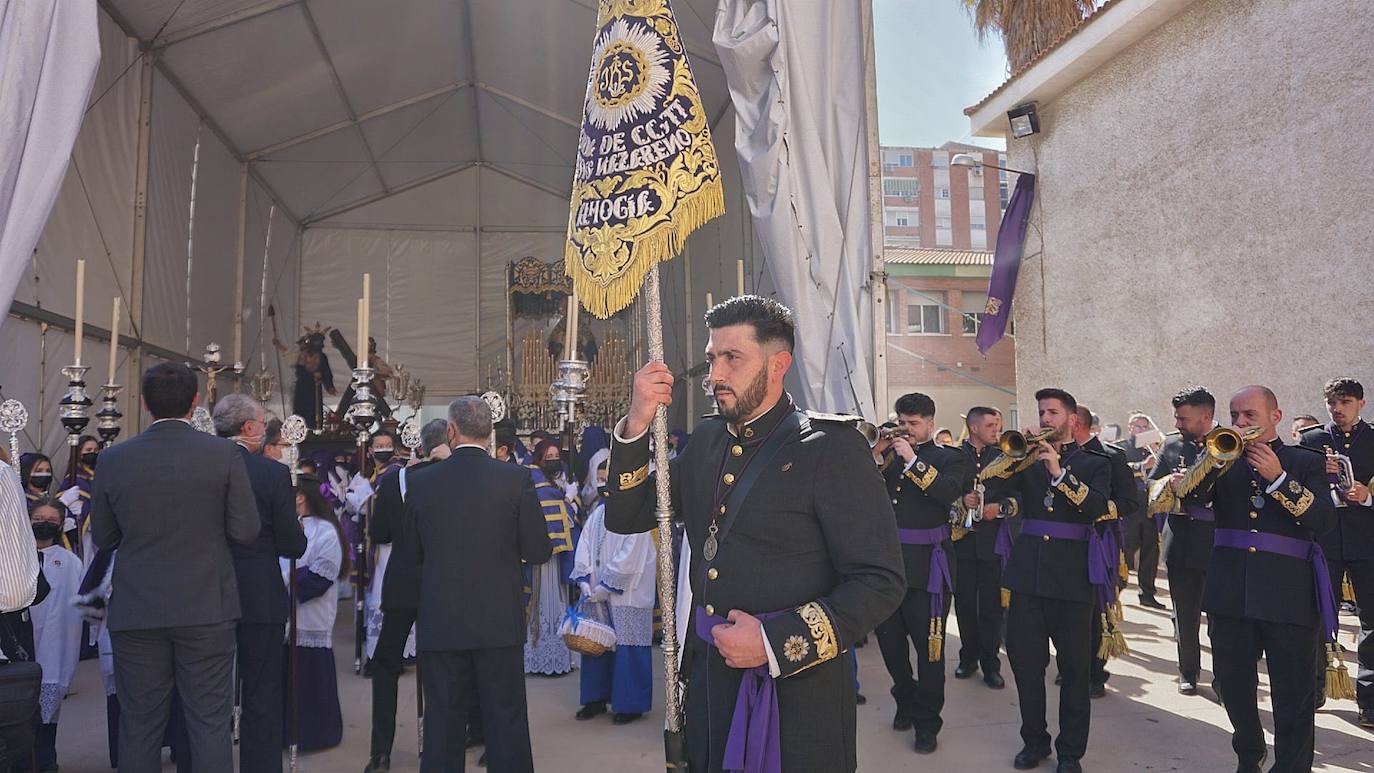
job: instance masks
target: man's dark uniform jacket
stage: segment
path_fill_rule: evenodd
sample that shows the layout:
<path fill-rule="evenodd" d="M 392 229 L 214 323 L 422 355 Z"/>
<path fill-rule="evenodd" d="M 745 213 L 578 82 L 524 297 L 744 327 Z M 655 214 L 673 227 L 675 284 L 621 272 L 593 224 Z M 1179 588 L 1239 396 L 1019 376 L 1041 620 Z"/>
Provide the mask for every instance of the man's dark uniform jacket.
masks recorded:
<path fill-rule="evenodd" d="M 970 555 L 971 545 L 977 561 L 992 561 L 1000 559 L 994 552 L 998 530 L 1003 524 L 1001 519 L 989 518 L 975 523 L 972 533 L 957 541 L 956 548 L 961 559 Z M 1004 476 L 985 480 L 984 499 L 986 504 L 1000 504 L 1004 517 L 1009 518 L 1016 514 L 1017 502 L 1010 494 L 1011 483 Z M 961 448 L 970 466 L 968 472 L 969 484 L 964 493 L 971 490 L 981 470 L 1000 458 L 1002 454 L 998 446 L 987 446 L 979 453 L 970 442 L 965 441 Z M 961 514 L 968 509 L 959 503 Z"/>
<path fill-rule="evenodd" d="M 932 440 L 914 447 L 916 455 L 913 467 L 904 470 L 907 463 L 894 453 L 882 469 L 899 529 L 932 529 L 950 524 L 950 507 L 972 487 L 972 477 L 967 459 L 959 449 L 938 445 Z M 924 591 L 927 587 L 933 544 L 902 544 L 901 548 L 908 587 Z M 953 546 L 946 538 L 944 548 L 951 561 L 953 571 Z"/>
<path fill-rule="evenodd" d="M 1166 565 L 1200 571 L 1207 570 L 1214 542 L 1216 523 L 1192 518 L 1180 506 L 1175 508 L 1178 512 L 1168 514 L 1169 531 L 1165 541 L 1164 557 Z M 1203 440 L 1188 440 L 1178 433 L 1170 433 L 1161 447 L 1156 465 L 1150 475 L 1150 480 L 1161 480 L 1178 471 L 1190 469 L 1204 450 Z M 1183 498 L 1181 505 L 1194 505 L 1211 508 L 1213 493 L 1211 484 L 1205 477 L 1203 483 Z"/>
<path fill-rule="evenodd" d="M 695 604 L 722 618 L 735 609 L 754 614 L 781 612 L 762 626 L 781 674 L 776 683 L 780 720 L 782 769 L 791 773 L 850 771 L 855 770 L 855 689 L 846 649 L 889 616 L 906 591 L 893 511 L 868 445 L 857 431 L 839 422 L 805 416 L 790 432 L 785 420 L 795 409 L 786 396 L 767 413 L 737 431 L 715 416 L 700 423 L 689 446 L 671 465 L 673 512 L 684 521 L 692 555 L 690 579 Z M 694 771 L 719 771 L 742 675 L 700 639 L 693 623 L 680 633 L 687 657 L 686 729 L 688 753 Z M 606 514 L 607 528 L 619 533 L 642 533 L 655 527 L 655 491 L 647 435 L 625 442 L 618 431 L 612 447 Z M 766 464 L 740 507 L 722 514 L 720 505 L 750 464 Z M 789 432 L 784 443 L 765 463 L 753 457 L 773 430 Z M 719 549 L 713 561 L 705 557 L 704 546 L 713 517 L 719 517 Z"/>
<path fill-rule="evenodd" d="M 1137 488 L 1135 474 L 1130 466 L 1126 450 L 1121 446 L 1102 442 L 1097 436 L 1093 436 L 1082 445 L 1083 451 L 1094 452 L 1107 456 L 1109 460 L 1109 520 L 1121 520 L 1135 513 L 1139 508 L 1139 501 L 1136 495 Z"/>
<path fill-rule="evenodd" d="M 404 516 L 404 503 L 402 499 L 400 485 L 400 470 L 383 476 L 378 487 L 375 506 L 369 522 L 369 536 L 374 544 L 391 544 L 399 546 L 405 543 L 404 527 L 408 525 Z M 404 608 L 417 609 L 419 602 L 420 568 L 409 561 L 405 552 L 397 547 L 388 561 L 382 587 L 382 609 Z M 435 464 L 435 460 L 427 460 L 406 468 L 408 478 L 419 471 Z"/>
<path fill-rule="evenodd" d="M 1022 520 L 1041 520 L 1083 524 L 1092 524 L 1105 517 L 1110 518 L 1112 507 L 1109 502 L 1112 474 L 1110 457 L 1103 452 L 1082 448 L 1075 443 L 1067 443 L 1061 447 L 1060 455 L 1064 478 L 1053 488 L 1044 463 L 1037 461 L 1011 478 L 1011 492 L 1017 499 Z M 1061 600 L 1089 603 L 1094 601 L 1093 588 L 1088 579 L 1088 542 L 1079 540 L 1047 539 L 1023 533 L 1016 540 L 1003 579 L 1003 585 L 1012 591 Z"/>
<path fill-rule="evenodd" d="M 284 624 L 288 620 L 289 600 L 278 558 L 299 558 L 306 550 L 306 539 L 296 514 L 295 499 L 289 471 L 284 465 L 239 446 L 240 456 L 243 460 L 254 494 L 261 523 L 257 538 L 248 544 L 231 543 L 230 548 L 236 571 L 242 615 L 240 623 Z"/>
<path fill-rule="evenodd" d="M 1319 541 L 1328 560 L 1360 561 L 1374 559 L 1374 507 L 1365 507 L 1350 503 L 1347 507 L 1335 508 L 1336 516 L 1331 529 Z M 1328 448 L 1351 459 L 1355 480 L 1366 485 L 1374 483 L 1374 426 L 1360 419 L 1349 436 L 1331 424 L 1311 429 L 1301 435 L 1301 445 L 1325 453 Z M 1334 581 L 1338 584 L 1341 578 L 1335 576 Z M 1339 583 L 1336 587 L 1339 596 Z"/>
<path fill-rule="evenodd" d="M 1273 482 L 1261 480 L 1242 455 L 1217 481 L 1212 493 L 1217 528 L 1268 533 L 1300 540 L 1313 540 L 1329 530 L 1334 519 L 1323 455 L 1301 446 L 1288 446 L 1275 439 L 1269 442 L 1279 459 L 1286 476 L 1281 485 L 1271 493 L 1264 490 Z M 1214 614 L 1304 626 L 1319 625 L 1312 572 L 1307 561 L 1273 553 L 1217 547 L 1212 551 L 1203 598 L 1203 610 Z M 1266 504 L 1256 509 L 1251 500 L 1258 493 Z"/>

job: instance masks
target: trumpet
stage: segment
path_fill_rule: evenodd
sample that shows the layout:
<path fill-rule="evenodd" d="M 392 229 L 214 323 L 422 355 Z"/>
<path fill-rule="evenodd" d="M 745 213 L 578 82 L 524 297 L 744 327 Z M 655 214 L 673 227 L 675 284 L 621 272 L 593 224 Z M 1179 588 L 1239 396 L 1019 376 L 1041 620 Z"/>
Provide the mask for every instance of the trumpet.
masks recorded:
<path fill-rule="evenodd" d="M 1203 452 L 1189 469 L 1185 471 L 1176 487 L 1169 487 L 1169 477 L 1160 478 L 1153 483 L 1149 492 L 1148 514 L 1166 513 L 1173 511 L 1182 499 L 1201 485 L 1209 472 L 1216 468 L 1224 472 L 1243 454 L 1245 445 L 1259 437 L 1264 431 L 1259 427 L 1248 427 L 1240 430 L 1219 426 L 1207 433 L 1203 441 Z"/>
<path fill-rule="evenodd" d="M 1002 433 L 998 441 L 998 445 L 1003 454 L 1012 459 L 1021 460 L 1031 454 L 1035 444 L 1048 439 L 1054 432 L 1054 428 L 1043 428 L 1038 432 L 1028 435 L 1015 430 L 1008 430 Z"/>
<path fill-rule="evenodd" d="M 1350 491 L 1354 486 L 1356 481 L 1351 460 L 1347 455 L 1336 453 L 1329 446 L 1326 448 L 1327 458 L 1337 463 L 1337 471 L 1331 485 L 1340 494 Z M 1337 507 L 1343 507 L 1348 506 L 1342 496 Z"/>
<path fill-rule="evenodd" d="M 856 427 L 871 447 L 875 447 L 880 442 L 884 440 L 909 437 L 909 431 L 901 427 L 882 428 L 871 422 L 862 421 L 857 423 Z"/>

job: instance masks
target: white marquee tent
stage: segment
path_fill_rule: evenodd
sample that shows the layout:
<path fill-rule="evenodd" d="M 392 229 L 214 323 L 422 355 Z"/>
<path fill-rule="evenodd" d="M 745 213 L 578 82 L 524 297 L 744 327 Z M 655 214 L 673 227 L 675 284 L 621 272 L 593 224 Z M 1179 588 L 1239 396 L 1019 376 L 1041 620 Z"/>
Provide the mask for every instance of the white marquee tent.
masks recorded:
<path fill-rule="evenodd" d="M 23 272 L 0 334 L 0 386 L 36 410 L 24 446 L 56 451 L 64 441 L 55 406 L 66 384 L 59 369 L 71 360 L 75 258 L 87 258 L 85 359 L 93 386 L 104 382 L 111 298 L 126 303 L 118 380 L 127 384 L 156 359 L 195 359 L 210 340 L 222 344 L 227 361 L 239 351 L 248 371 L 276 368 L 266 307 L 274 308 L 283 342 L 316 321 L 351 332 L 362 272 L 374 274 L 372 330 L 383 355 L 424 378 L 432 402 L 481 388 L 488 369 L 504 364 L 506 265 L 527 256 L 556 261 L 562 254 L 573 160 L 596 12 L 593 0 L 103 0 L 91 7 L 101 57 L 66 173 L 35 248 L 0 270 Z M 727 214 L 698 231 L 663 274 L 668 364 L 681 374 L 701 358 L 700 318 L 708 291 L 723 299 L 735 290 L 736 259 L 745 260 L 747 290 L 776 295 L 797 309 L 803 329 L 798 399 L 818 410 L 871 411 L 873 392 L 870 213 L 872 106 L 868 6 L 791 0 L 675 0 L 674 8 L 713 129 L 725 176 Z M 124 408 L 126 434 L 139 427 L 132 388 Z"/>

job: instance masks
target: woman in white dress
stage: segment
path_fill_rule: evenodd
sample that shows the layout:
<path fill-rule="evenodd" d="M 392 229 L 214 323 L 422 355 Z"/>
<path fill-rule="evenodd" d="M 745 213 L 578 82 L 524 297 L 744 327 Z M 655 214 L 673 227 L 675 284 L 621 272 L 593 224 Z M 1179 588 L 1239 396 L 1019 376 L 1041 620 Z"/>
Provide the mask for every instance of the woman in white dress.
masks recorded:
<path fill-rule="evenodd" d="M 33 532 L 42 557 L 42 572 L 51 589 L 44 601 L 30 608 L 37 659 L 42 668 L 40 695 L 41 723 L 36 736 L 35 748 L 38 771 L 54 771 L 58 769 L 56 753 L 56 732 L 62 702 L 67 693 L 79 658 L 82 618 L 70 601 L 77 594 L 82 572 L 81 560 L 73 553 L 59 543 L 67 511 L 61 502 L 50 496 L 37 499 L 30 512 Z"/>

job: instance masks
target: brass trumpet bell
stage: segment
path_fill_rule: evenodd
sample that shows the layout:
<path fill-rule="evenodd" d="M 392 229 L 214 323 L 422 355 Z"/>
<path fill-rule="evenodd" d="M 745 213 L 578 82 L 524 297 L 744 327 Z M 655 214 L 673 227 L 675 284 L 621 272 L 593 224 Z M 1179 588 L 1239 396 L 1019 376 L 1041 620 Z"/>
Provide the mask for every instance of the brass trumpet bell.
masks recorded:
<path fill-rule="evenodd" d="M 1240 432 L 1227 427 L 1219 426 L 1208 432 L 1204 439 L 1204 443 L 1207 451 L 1217 462 L 1231 462 L 1238 458 L 1243 452 L 1245 441 Z"/>
<path fill-rule="evenodd" d="M 904 438 L 909 436 L 909 432 L 905 429 L 900 427 L 881 428 L 872 422 L 862 421 L 856 424 L 856 428 L 863 436 L 871 448 L 876 447 L 877 444 L 883 440 L 900 437 Z"/>
<path fill-rule="evenodd" d="M 1008 430 L 1002 433 L 998 441 L 998 445 L 1003 454 L 1013 459 L 1024 459 L 1030 452 L 1033 446 L 1051 436 L 1055 430 L 1051 428 L 1043 428 L 1042 430 L 1029 436 L 1015 430 Z"/>

